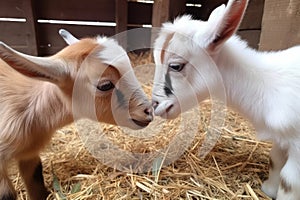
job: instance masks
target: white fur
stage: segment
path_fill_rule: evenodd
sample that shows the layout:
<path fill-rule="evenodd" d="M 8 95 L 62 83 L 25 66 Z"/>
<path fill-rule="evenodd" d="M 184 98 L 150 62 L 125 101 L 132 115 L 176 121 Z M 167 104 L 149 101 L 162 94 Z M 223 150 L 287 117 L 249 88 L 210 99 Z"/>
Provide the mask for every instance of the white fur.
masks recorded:
<path fill-rule="evenodd" d="M 238 27 L 245 10 L 246 0 L 237 1 L 231 0 L 227 7 L 221 6 L 213 12 L 207 22 L 193 20 L 188 16 L 184 16 L 175 20 L 173 24 L 169 23 L 164 25 L 155 44 L 154 57 L 156 64 L 156 71 L 154 80 L 153 99 L 156 105 L 155 114 L 168 118 L 174 118 L 194 105 L 185 105 L 190 103 L 189 99 L 196 96 L 199 102 L 209 97 L 211 91 L 224 91 L 226 95 L 226 101 L 229 106 L 237 110 L 252 122 L 256 129 L 260 139 L 273 141 L 274 145 L 270 156 L 275 166 L 270 171 L 270 176 L 263 186 L 263 190 L 270 196 L 279 200 L 300 199 L 300 158 L 300 50 L 300 46 L 277 52 L 259 52 L 248 47 L 248 45 L 237 36 L 233 35 Z M 163 87 L 165 83 L 164 76 L 168 69 L 168 63 L 187 63 L 183 70 L 179 72 L 175 72 L 169 69 L 169 73 L 173 89 L 173 95 L 166 96 Z M 172 34 L 172 38 L 166 46 L 164 60 L 160 60 L 166 39 Z M 285 182 L 290 189 L 285 191 L 279 181 Z M 187 84 L 191 85 L 192 89 L 186 88 Z M 228 25 L 229 21 L 234 22 Z M 216 65 L 217 70 L 213 70 Z"/>
<path fill-rule="evenodd" d="M 31 200 L 39 200 L 46 199 L 48 193 L 41 179 L 42 175 L 39 167 L 40 163 L 39 153 L 51 138 L 54 131 L 80 118 L 88 118 L 108 123 L 126 126 L 133 129 L 141 128 L 152 120 L 151 105 L 134 75 L 130 62 L 126 53 L 114 40 L 106 38 L 91 38 L 79 40 L 73 37 L 67 37 L 68 43 L 72 44 L 53 56 L 44 58 L 26 55 L 12 49 L 5 44 L 0 42 L 0 148 L 0 199 L 15 199 L 16 195 L 7 173 L 8 162 L 12 159 L 18 160 L 20 172 L 25 182 Z M 106 83 L 110 80 L 122 94 L 122 103 L 118 98 L 115 90 L 102 91 L 96 88 Z M 137 124 L 132 119 L 143 123 Z"/>
<path fill-rule="evenodd" d="M 66 43 L 70 45 L 75 43 L 78 42 L 78 39 L 69 32 L 68 31 L 64 29 L 60 29 L 59 32 L 59 33 L 63 39 L 64 39 Z"/>

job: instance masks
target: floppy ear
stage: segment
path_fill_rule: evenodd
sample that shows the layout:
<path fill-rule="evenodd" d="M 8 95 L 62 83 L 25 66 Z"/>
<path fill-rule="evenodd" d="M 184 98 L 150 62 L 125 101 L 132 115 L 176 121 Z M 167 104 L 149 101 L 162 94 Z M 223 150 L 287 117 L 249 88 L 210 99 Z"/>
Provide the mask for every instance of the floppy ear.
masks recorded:
<path fill-rule="evenodd" d="M 2 42 L 0 42 L 0 58 L 4 61 L 11 67 L 20 73 L 28 77 L 32 78 L 46 81 L 58 84 L 62 83 L 63 79 L 69 74 L 67 69 L 61 60 L 55 58 L 49 57 L 37 57 L 24 54 L 17 51 L 11 48 Z"/>
<path fill-rule="evenodd" d="M 210 16 L 208 21 L 209 27 L 212 27 L 212 29 L 210 33 L 209 32 L 210 38 L 210 42 L 208 48 L 211 51 L 217 51 L 222 44 L 224 44 L 226 41 L 228 39 L 236 32 L 241 22 L 245 12 L 248 2 L 248 0 L 229 0 L 228 4 L 227 5 L 225 10 L 223 5 L 215 9 Z"/>
<path fill-rule="evenodd" d="M 71 33 L 64 29 L 60 29 L 59 32 L 60 35 L 68 45 L 74 44 L 75 43 L 79 41 L 76 37 L 74 37 Z"/>

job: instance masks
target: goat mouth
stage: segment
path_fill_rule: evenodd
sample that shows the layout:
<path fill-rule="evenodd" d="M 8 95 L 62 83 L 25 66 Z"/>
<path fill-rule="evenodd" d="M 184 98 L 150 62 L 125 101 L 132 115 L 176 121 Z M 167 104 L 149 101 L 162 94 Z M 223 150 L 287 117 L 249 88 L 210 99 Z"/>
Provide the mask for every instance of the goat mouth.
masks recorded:
<path fill-rule="evenodd" d="M 135 124 L 141 127 L 145 127 L 149 125 L 150 121 L 141 121 L 133 119 L 131 119 Z"/>

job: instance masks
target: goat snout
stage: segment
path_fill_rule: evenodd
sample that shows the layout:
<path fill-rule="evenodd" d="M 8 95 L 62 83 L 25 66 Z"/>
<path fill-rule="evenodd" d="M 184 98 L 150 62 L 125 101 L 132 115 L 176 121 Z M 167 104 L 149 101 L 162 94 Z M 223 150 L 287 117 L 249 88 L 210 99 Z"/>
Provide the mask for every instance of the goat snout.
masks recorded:
<path fill-rule="evenodd" d="M 142 105 L 142 109 L 141 107 L 136 109 L 131 110 L 130 114 L 131 118 L 132 121 L 137 125 L 142 128 L 148 126 L 153 120 L 153 109 L 151 104 L 149 103 L 144 103 L 146 104 Z"/>
<path fill-rule="evenodd" d="M 163 115 L 168 113 L 172 108 L 174 106 L 172 101 L 166 100 L 167 101 L 163 101 L 159 103 L 158 101 L 153 101 L 152 105 L 154 109 L 154 114 L 159 116 L 163 116 Z"/>

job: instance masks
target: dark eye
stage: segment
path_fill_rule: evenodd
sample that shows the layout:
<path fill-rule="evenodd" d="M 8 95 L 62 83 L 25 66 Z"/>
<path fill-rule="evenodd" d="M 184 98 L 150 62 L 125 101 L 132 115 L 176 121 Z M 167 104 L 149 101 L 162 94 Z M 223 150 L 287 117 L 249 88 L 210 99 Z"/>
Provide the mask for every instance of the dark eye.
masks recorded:
<path fill-rule="evenodd" d="M 184 68 L 185 64 L 186 63 L 171 63 L 169 64 L 169 68 L 170 68 L 174 71 L 180 72 L 178 71 L 180 71 Z"/>
<path fill-rule="evenodd" d="M 105 81 L 101 83 L 97 86 L 97 88 L 98 90 L 103 91 L 108 91 L 114 88 L 115 87 L 113 83 L 110 81 Z"/>

